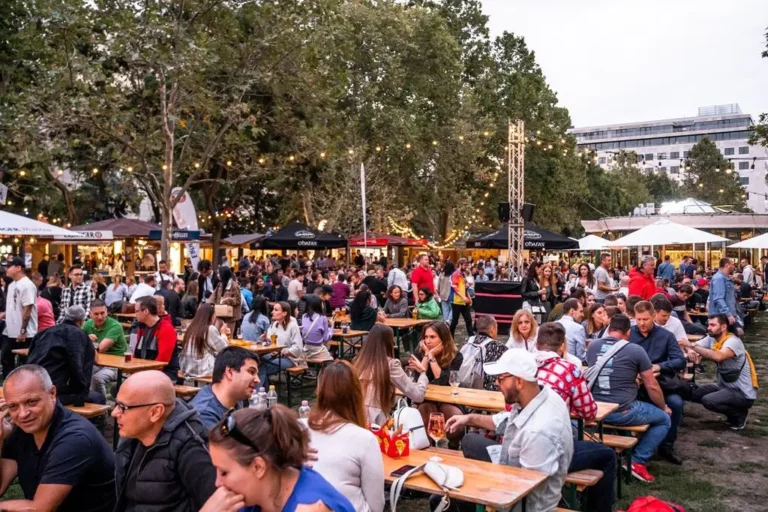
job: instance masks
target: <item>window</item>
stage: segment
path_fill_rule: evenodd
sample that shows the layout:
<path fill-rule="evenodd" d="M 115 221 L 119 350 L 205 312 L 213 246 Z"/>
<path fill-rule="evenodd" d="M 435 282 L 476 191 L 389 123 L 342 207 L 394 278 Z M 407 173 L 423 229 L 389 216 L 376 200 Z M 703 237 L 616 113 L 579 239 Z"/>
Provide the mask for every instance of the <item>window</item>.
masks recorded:
<path fill-rule="evenodd" d="M 742 161 L 744 162 L 739 162 L 739 170 L 749 170 L 750 168 L 750 162 L 746 161 Z"/>
<path fill-rule="evenodd" d="M 667 153 L 660 153 L 657 155 L 657 159 L 660 160 L 664 160 L 668 158 L 667 155 Z"/>
<path fill-rule="evenodd" d="M 655 170 L 651 167 L 647 167 L 643 169 L 645 170 L 644 171 L 649 174 L 653 172 Z"/>
<path fill-rule="evenodd" d="M 739 147 L 739 153 L 740 155 L 744 155 L 749 154 L 749 147 L 747 146 L 741 146 L 743 147 Z"/>
<path fill-rule="evenodd" d="M 658 168 L 659 172 L 666 173 L 667 171 L 667 167 L 660 167 Z"/>
<path fill-rule="evenodd" d="M 606 157 L 599 157 L 598 162 L 601 166 L 602 165 L 606 164 Z"/>
<path fill-rule="evenodd" d="M 672 159 L 679 159 L 680 157 L 680 152 L 671 152 L 669 158 Z"/>
<path fill-rule="evenodd" d="M 684 159 L 688 159 L 690 155 L 690 151 L 684 151 L 683 153 L 683 157 Z"/>
<path fill-rule="evenodd" d="M 726 156 L 730 156 L 735 154 L 735 148 L 731 148 L 733 147 L 729 148 L 725 148 L 724 151 L 724 155 Z"/>
<path fill-rule="evenodd" d="M 680 167 L 678 166 L 671 166 L 670 169 L 671 174 L 679 174 Z"/>
<path fill-rule="evenodd" d="M 740 177 L 739 180 L 740 184 L 745 186 L 748 185 L 749 185 L 749 177 Z"/>

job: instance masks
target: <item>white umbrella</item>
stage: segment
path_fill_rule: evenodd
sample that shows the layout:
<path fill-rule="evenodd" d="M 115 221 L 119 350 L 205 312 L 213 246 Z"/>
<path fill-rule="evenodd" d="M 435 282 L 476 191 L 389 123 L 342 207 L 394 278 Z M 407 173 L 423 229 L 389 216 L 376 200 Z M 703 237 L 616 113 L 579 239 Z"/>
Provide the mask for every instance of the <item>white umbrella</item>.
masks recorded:
<path fill-rule="evenodd" d="M 687 226 L 675 223 L 665 219 L 656 222 L 618 239 L 607 243 L 609 247 L 659 246 L 677 244 L 692 244 L 721 242 L 728 241 L 728 239 L 700 230 Z"/>
<path fill-rule="evenodd" d="M 6 211 L 0 211 L 0 236 L 26 236 L 43 237 L 66 236 L 75 238 L 83 236 L 76 232 L 64 229 L 59 227 L 22 216 L 13 214 Z"/>
<path fill-rule="evenodd" d="M 579 244 L 579 250 L 584 251 L 590 251 L 603 249 L 608 247 L 609 240 L 604 239 L 595 235 L 589 235 L 578 240 Z"/>
<path fill-rule="evenodd" d="M 735 243 L 729 246 L 729 248 L 750 249 L 768 249 L 768 233 L 767 233 L 739 242 Z"/>

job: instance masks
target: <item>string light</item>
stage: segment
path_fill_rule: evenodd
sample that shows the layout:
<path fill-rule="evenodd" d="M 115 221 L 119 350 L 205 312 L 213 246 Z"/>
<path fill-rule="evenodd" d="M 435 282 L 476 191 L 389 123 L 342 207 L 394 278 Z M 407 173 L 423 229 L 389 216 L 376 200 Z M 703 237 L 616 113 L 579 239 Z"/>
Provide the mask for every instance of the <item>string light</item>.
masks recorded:
<path fill-rule="evenodd" d="M 168 169 L 167 165 L 163 164 L 165 165 L 162 165 L 162 170 L 164 170 L 164 171 Z"/>
<path fill-rule="evenodd" d="M 321 152 L 320 154 L 320 158 L 323 158 L 323 160 L 326 156 L 326 152 Z"/>
<path fill-rule="evenodd" d="M 95 174 L 99 174 L 97 173 L 99 172 L 97 168 L 93 168 L 95 169 L 92 169 L 92 172 L 95 176 Z"/>
<path fill-rule="evenodd" d="M 377 151 L 375 152 L 379 152 L 383 149 L 379 146 L 376 146 L 375 150 Z"/>
<path fill-rule="evenodd" d="M 433 146 L 437 146 L 438 145 L 438 141 L 434 140 L 433 139 L 432 144 Z"/>
<path fill-rule="evenodd" d="M 232 165 L 232 161 L 230 160 L 229 159 L 226 163 L 227 166 L 231 166 Z"/>
<path fill-rule="evenodd" d="M 293 162 L 295 161 L 295 157 L 292 155 L 290 155 L 289 158 L 290 161 Z"/>
<path fill-rule="evenodd" d="M 21 170 L 19 174 L 20 174 L 21 177 L 24 177 L 26 174 L 27 173 L 23 170 Z"/>
<path fill-rule="evenodd" d="M 263 164 L 265 163 L 265 159 L 263 158 L 259 158 L 258 161 L 259 164 Z"/>
<path fill-rule="evenodd" d="M 354 150 L 353 149 L 349 149 L 348 152 L 349 155 L 353 155 L 354 154 Z"/>
<path fill-rule="evenodd" d="M 133 167 L 130 167 L 130 165 L 127 169 L 127 170 L 129 173 L 133 171 Z"/>
<path fill-rule="evenodd" d="M 200 163 L 196 162 L 195 164 L 194 162 L 194 167 L 197 169 L 201 168 L 200 167 Z"/>
<path fill-rule="evenodd" d="M 407 148 L 405 149 L 411 149 L 411 144 L 409 143 L 407 143 L 405 147 Z"/>
<path fill-rule="evenodd" d="M 64 172 L 62 169 L 58 169 L 57 172 L 57 176 L 62 176 Z"/>

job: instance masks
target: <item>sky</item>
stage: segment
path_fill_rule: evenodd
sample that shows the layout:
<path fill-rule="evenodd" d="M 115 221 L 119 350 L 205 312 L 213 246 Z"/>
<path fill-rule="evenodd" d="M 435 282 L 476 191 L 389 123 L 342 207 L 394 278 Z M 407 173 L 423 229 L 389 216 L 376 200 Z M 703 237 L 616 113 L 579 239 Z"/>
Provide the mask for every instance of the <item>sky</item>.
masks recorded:
<path fill-rule="evenodd" d="M 529 48 L 533 50 L 551 88 L 557 92 L 561 105 L 569 109 L 573 126 L 579 127 L 695 116 L 699 106 L 736 103 L 756 120 L 761 112 L 768 112 L 768 58 L 761 58 L 768 24 L 768 0 L 490 0 L 482 0 L 493 37 L 507 31 L 524 37 Z"/>

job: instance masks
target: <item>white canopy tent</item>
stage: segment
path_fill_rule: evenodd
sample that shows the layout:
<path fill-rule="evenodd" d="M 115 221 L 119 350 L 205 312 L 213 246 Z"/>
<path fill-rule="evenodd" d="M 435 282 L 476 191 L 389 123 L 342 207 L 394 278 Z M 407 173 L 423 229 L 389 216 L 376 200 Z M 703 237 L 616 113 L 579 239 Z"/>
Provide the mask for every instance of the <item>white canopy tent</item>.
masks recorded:
<path fill-rule="evenodd" d="M 729 248 L 748 249 L 768 249 L 768 232 L 743 241 L 735 243 L 729 246 Z"/>
<path fill-rule="evenodd" d="M 27 236 L 48 238 L 52 238 L 58 236 L 64 236 L 70 238 L 79 238 L 83 236 L 79 233 L 72 231 L 22 216 L 0 210 L 0 236 Z"/>
<path fill-rule="evenodd" d="M 689 244 L 723 242 L 729 241 L 728 239 L 691 227 L 675 223 L 665 219 L 660 220 L 616 240 L 608 242 L 608 246 L 615 247 L 658 246 L 677 244 Z"/>
<path fill-rule="evenodd" d="M 695 252 L 695 244 L 703 243 L 705 247 L 705 261 L 709 260 L 708 249 L 710 243 L 727 242 L 728 239 L 691 227 L 675 223 L 665 219 L 661 219 L 634 232 L 608 243 L 609 247 L 634 247 L 651 246 L 651 255 L 655 246 L 661 246 L 677 244 L 691 244 Z"/>
<path fill-rule="evenodd" d="M 593 251 L 608 248 L 609 240 L 604 239 L 595 235 L 588 235 L 578 240 L 579 244 L 579 250 L 584 251 Z"/>

